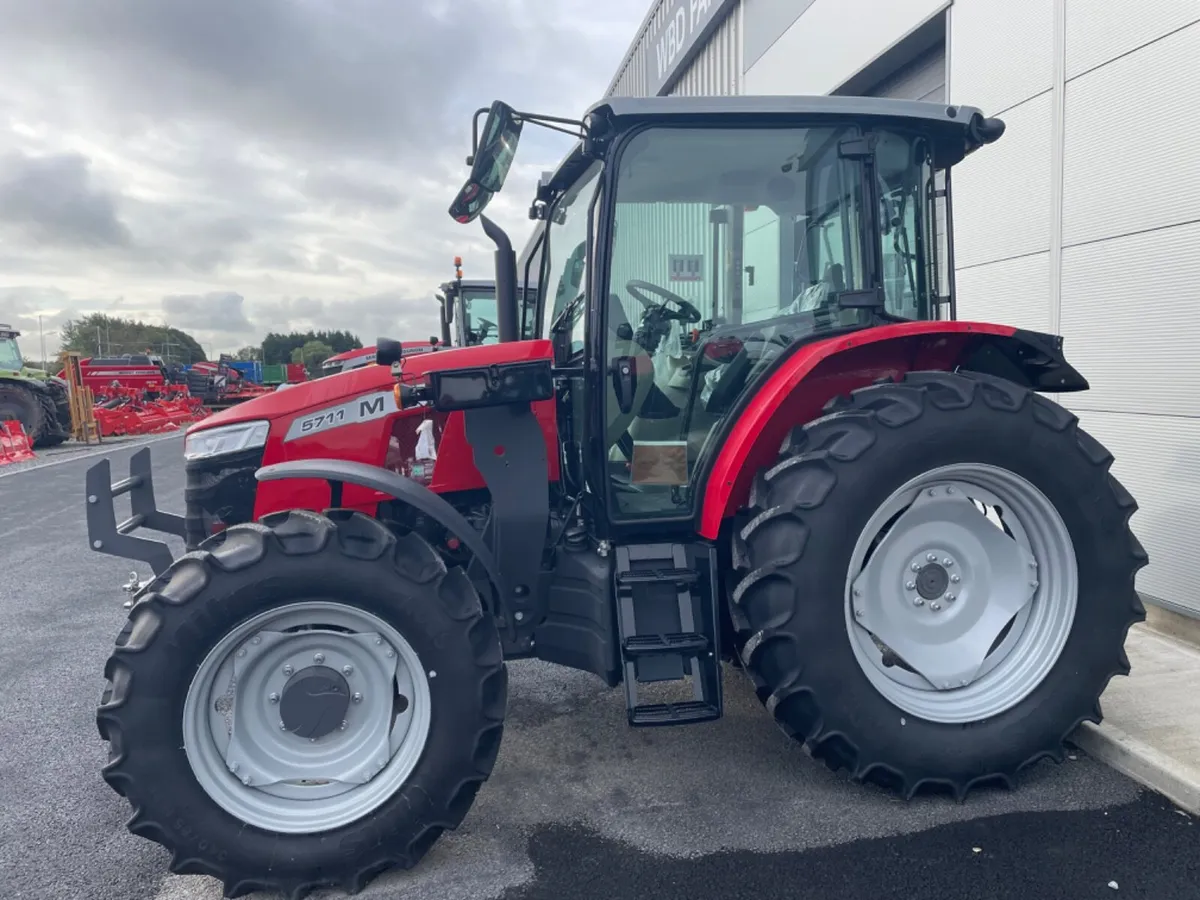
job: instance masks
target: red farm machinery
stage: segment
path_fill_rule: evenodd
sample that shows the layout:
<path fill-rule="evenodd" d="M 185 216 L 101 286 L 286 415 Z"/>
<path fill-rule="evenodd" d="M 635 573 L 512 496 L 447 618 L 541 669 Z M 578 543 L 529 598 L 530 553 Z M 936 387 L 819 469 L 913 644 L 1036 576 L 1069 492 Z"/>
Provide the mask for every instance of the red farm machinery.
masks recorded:
<path fill-rule="evenodd" d="M 725 676 L 741 669 L 772 719 L 819 760 L 908 797 L 928 786 L 962 797 L 979 784 L 1011 785 L 1032 761 L 1064 758 L 1064 740 L 1080 722 L 1101 719 L 1099 698 L 1112 676 L 1127 673 L 1126 630 L 1145 615 L 1133 583 L 1148 557 L 1128 526 L 1138 504 L 1109 472 L 1114 457 L 1052 396 L 1089 387 L 1065 357 L 1060 336 L 956 318 L 950 171 L 1001 136 L 1005 125 L 973 108 L 862 97 L 609 98 L 577 120 L 531 115 L 494 102 L 472 154 L 470 177 L 449 211 L 459 223 L 479 221 L 496 246 L 496 342 L 405 357 L 396 341 L 378 341 L 376 364 L 244 403 L 191 426 L 185 440 L 186 513 L 156 510 L 147 449 L 133 456 L 131 477 L 113 486 L 106 459 L 86 474 L 90 546 L 152 566 L 107 663 L 97 722 L 110 753 L 103 777 L 134 808 L 129 828 L 170 850 L 172 871 L 220 878 L 229 897 L 263 888 L 297 897 L 329 883 L 356 892 L 385 868 L 414 866 L 442 832 L 460 825 L 494 766 L 505 722 L 508 660 L 532 657 L 589 672 L 624 693 L 631 727 L 698 725 L 721 717 Z M 481 212 L 502 186 L 525 124 L 571 130 L 579 139 L 530 206 L 535 231 L 518 264 L 507 234 Z M 175 560 L 166 543 L 135 536 L 140 525 L 181 536 L 190 552 Z M 134 517 L 118 526 L 112 497 L 128 492 Z"/>

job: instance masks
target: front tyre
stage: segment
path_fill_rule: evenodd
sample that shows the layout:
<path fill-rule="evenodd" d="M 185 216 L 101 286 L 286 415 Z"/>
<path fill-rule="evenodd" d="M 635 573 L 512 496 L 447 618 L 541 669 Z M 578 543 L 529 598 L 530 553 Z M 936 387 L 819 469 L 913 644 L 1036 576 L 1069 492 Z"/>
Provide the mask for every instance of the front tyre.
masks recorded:
<path fill-rule="evenodd" d="M 1064 738 L 1083 720 L 1100 721 L 1099 697 L 1112 676 L 1130 671 L 1123 647 L 1129 626 L 1145 617 L 1133 580 L 1148 558 L 1127 525 L 1137 503 L 1109 473 L 1112 458 L 1063 407 L 1006 381 L 972 373 L 918 372 L 897 383 L 876 383 L 831 406 L 835 411 L 795 430 L 779 462 L 756 477 L 749 519 L 734 537 L 734 562 L 741 577 L 731 599 L 746 668 L 776 722 L 834 768 L 848 768 L 856 780 L 873 780 L 910 796 L 924 785 L 941 785 L 962 799 L 973 785 L 988 782 L 1010 783 L 1019 770 L 1044 757 L 1062 759 Z"/>
<path fill-rule="evenodd" d="M 355 893 L 386 868 L 414 866 L 444 830 L 458 827 L 492 769 L 500 744 L 508 683 L 496 628 L 462 570 L 448 568 L 432 548 L 414 533 L 399 539 L 377 521 L 360 513 L 291 511 L 230 528 L 172 564 L 159 588 L 137 602 L 106 666 L 107 685 L 97 716 L 101 736 L 111 745 L 104 779 L 134 807 L 129 829 L 168 848 L 176 874 L 205 874 L 222 880 L 227 898 L 270 889 L 294 898 L 328 885 Z"/>

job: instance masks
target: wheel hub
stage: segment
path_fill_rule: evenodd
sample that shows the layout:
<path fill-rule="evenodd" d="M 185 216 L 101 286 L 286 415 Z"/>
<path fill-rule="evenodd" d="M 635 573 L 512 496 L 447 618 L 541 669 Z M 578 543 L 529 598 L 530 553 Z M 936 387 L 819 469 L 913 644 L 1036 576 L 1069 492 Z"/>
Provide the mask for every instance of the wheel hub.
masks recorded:
<path fill-rule="evenodd" d="M 314 665 L 295 673 L 284 686 L 280 703 L 280 717 L 285 730 L 303 738 L 319 739 L 341 728 L 350 704 L 351 693 L 346 679 L 338 672 L 326 666 Z"/>
<path fill-rule="evenodd" d="M 917 592 L 926 600 L 931 600 L 942 597 L 945 593 L 950 583 L 950 578 L 946 568 L 937 563 L 930 563 L 922 567 L 915 580 Z"/>
<path fill-rule="evenodd" d="M 869 518 L 850 557 L 847 623 L 855 652 L 868 677 L 883 695 L 906 711 L 936 721 L 975 721 L 1005 709 L 1032 690 L 1060 652 L 1074 614 L 1075 570 L 1069 532 L 1049 500 L 1020 476 L 999 468 L 973 463 L 945 467 L 919 476 L 896 490 Z M 1050 572 L 1050 586 L 1038 573 Z M 1040 567 L 1038 556 L 1051 564 Z"/>

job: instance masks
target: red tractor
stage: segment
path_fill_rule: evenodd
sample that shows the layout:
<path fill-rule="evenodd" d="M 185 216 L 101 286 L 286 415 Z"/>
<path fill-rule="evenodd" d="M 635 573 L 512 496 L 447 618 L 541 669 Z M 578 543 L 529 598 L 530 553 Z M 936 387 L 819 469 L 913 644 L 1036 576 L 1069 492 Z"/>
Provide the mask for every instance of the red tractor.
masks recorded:
<path fill-rule="evenodd" d="M 1145 615 L 1133 582 L 1148 557 L 1128 527 L 1137 503 L 1109 472 L 1113 457 L 1047 394 L 1088 388 L 1053 335 L 955 319 L 949 172 L 964 156 L 1001 137 L 1004 125 L 970 107 L 848 97 L 610 98 L 573 123 L 580 141 L 537 193 L 520 294 L 512 243 L 493 221 L 479 219 L 496 246 L 497 343 L 401 358 L 396 342 L 379 341 L 378 364 L 243 404 L 193 426 L 185 439 L 186 516 L 156 510 L 147 449 L 134 457 L 130 479 L 111 486 L 107 461 L 88 471 L 88 523 L 92 548 L 153 564 L 109 660 L 97 724 L 111 751 L 103 776 L 134 808 L 130 829 L 170 850 L 172 871 L 221 878 L 228 896 L 272 888 L 296 897 L 327 883 L 355 892 L 389 866 L 412 867 L 444 832 L 462 822 L 497 759 L 508 699 L 505 660 L 533 657 L 586 671 L 625 691 L 630 726 L 688 725 L 722 716 L 722 659 L 745 669 L 769 715 L 818 759 L 909 797 L 927 786 L 961 797 L 981 783 L 1010 784 L 1030 762 L 1064 756 L 1064 740 L 1081 721 L 1100 721 L 1099 698 L 1112 676 L 1130 671 L 1123 647 L 1128 628 Z M 472 222 L 502 185 L 524 124 L 567 124 L 493 103 L 452 216 Z M 166 545 L 131 535 L 140 525 L 184 536 L 189 552 L 174 561 Z M 134 517 L 117 527 L 111 497 L 130 492 Z"/>

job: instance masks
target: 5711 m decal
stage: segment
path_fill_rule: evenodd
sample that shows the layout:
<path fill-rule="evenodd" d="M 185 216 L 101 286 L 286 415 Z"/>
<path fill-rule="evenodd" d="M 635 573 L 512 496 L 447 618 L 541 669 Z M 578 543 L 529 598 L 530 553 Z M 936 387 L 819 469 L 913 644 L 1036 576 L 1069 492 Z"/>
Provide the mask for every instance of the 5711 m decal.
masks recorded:
<path fill-rule="evenodd" d="M 388 401 L 392 398 L 391 392 L 381 391 L 353 399 L 344 403 L 304 416 L 293 421 L 284 438 L 285 442 L 325 432 L 337 428 L 381 418 L 387 415 L 389 407 Z"/>

